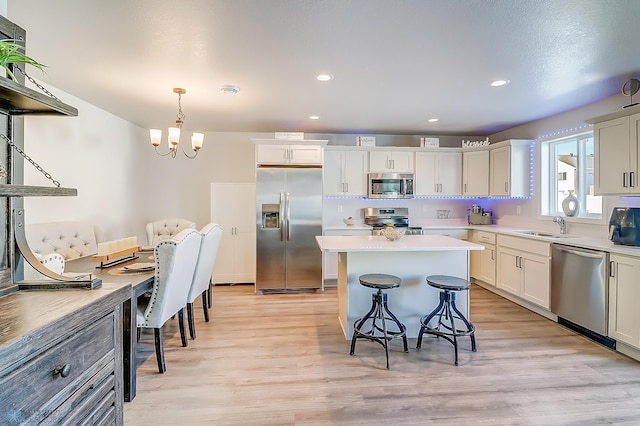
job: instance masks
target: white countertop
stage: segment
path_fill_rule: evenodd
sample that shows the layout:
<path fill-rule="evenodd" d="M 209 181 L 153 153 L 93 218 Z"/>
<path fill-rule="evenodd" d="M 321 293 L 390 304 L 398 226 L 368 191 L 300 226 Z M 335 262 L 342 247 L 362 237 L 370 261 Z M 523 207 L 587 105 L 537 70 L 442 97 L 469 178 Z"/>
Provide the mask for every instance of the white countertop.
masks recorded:
<path fill-rule="evenodd" d="M 354 236 L 315 236 L 321 250 L 327 252 L 353 252 L 376 251 L 436 251 L 459 250 L 483 250 L 485 246 L 450 237 L 441 235 L 405 235 L 400 240 L 394 241 L 390 241 L 382 236 L 358 235 Z"/>
<path fill-rule="evenodd" d="M 493 233 L 548 242 L 551 243 L 568 245 L 575 247 L 591 249 L 632 256 L 640 257 L 640 247 L 620 245 L 613 244 L 611 241 L 605 238 L 596 238 L 570 234 L 558 238 L 529 235 L 518 232 L 525 230 L 536 230 L 528 228 L 516 228 L 497 225 L 485 225 L 453 224 L 440 225 L 426 224 L 422 225 L 422 229 L 453 229 L 482 230 Z M 324 229 L 342 230 L 359 229 L 370 229 L 370 227 L 365 225 L 347 226 L 341 226 L 326 227 Z M 417 236 L 409 235 L 402 238 L 413 237 Z M 336 250 L 326 250 L 329 251 L 338 251 Z M 541 232 L 549 232 L 543 230 Z"/>

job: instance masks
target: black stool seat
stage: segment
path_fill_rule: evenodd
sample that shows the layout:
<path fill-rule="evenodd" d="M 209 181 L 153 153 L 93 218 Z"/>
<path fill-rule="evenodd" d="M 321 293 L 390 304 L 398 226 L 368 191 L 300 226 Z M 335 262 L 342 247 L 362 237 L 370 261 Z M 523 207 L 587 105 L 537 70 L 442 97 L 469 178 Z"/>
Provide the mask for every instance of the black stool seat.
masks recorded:
<path fill-rule="evenodd" d="M 427 284 L 435 288 L 440 288 L 440 292 L 439 305 L 429 314 L 421 318 L 421 326 L 418 337 L 416 348 L 420 350 L 424 333 L 435 335 L 437 337 L 442 337 L 454 345 L 455 365 L 458 365 L 458 345 L 457 338 L 463 336 L 470 336 L 471 341 L 472 351 L 476 352 L 475 330 L 475 326 L 460 312 L 455 303 L 455 292 L 467 290 L 470 288 L 470 281 L 457 277 L 442 275 L 433 275 L 426 278 Z M 434 326 L 429 326 L 429 322 L 437 316 L 437 324 Z M 457 319 L 460 327 L 455 324 Z"/>
<path fill-rule="evenodd" d="M 372 288 L 377 290 L 372 296 L 372 306 L 368 313 L 354 322 L 354 329 L 351 343 L 350 356 L 355 354 L 356 341 L 359 339 L 366 339 L 379 343 L 385 348 L 386 360 L 386 368 L 389 369 L 389 363 L 388 344 L 391 339 L 400 337 L 403 339 L 404 353 L 408 353 L 408 344 L 406 336 L 406 326 L 399 321 L 389 309 L 387 303 L 387 294 L 381 290 L 397 288 L 401 286 L 401 279 L 396 276 L 385 274 L 366 274 L 359 277 L 360 284 L 366 287 Z M 387 321 L 397 329 L 395 330 L 387 330 Z M 371 323 L 370 328 L 365 331 L 365 324 L 370 321 Z"/>
<path fill-rule="evenodd" d="M 401 283 L 401 279 L 396 276 L 385 274 L 366 274 L 359 277 L 360 284 L 367 287 L 377 289 L 388 289 L 400 287 Z"/>
<path fill-rule="evenodd" d="M 442 275 L 433 275 L 426 278 L 427 282 L 430 286 L 444 290 L 457 291 L 468 290 L 470 287 L 470 283 L 468 280 L 457 277 Z"/>

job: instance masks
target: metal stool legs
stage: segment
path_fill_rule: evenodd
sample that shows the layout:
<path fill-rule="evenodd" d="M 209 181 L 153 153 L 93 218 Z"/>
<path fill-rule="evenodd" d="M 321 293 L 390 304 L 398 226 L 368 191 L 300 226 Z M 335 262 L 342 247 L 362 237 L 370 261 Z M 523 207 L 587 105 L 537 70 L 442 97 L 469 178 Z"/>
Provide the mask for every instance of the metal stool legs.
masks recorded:
<path fill-rule="evenodd" d="M 354 330 L 351 344 L 350 355 L 355 355 L 356 339 L 367 339 L 381 344 L 385 348 L 386 362 L 386 368 L 389 369 L 389 359 L 388 344 L 393 338 L 402 337 L 404 348 L 404 352 L 408 353 L 408 345 L 406 335 L 406 329 L 405 325 L 401 323 L 389 309 L 387 303 L 387 294 L 378 289 L 378 292 L 372 294 L 372 305 L 370 311 L 361 318 L 354 322 Z M 398 331 L 389 331 L 387 328 L 387 320 L 393 321 L 398 329 Z M 364 324 L 371 319 L 371 328 L 367 331 L 363 331 Z M 376 331 L 382 332 L 382 335 L 375 335 Z"/>
<path fill-rule="evenodd" d="M 454 345 L 455 365 L 458 365 L 458 345 L 457 338 L 463 336 L 470 336 L 471 341 L 472 351 L 476 352 L 475 326 L 466 319 L 464 315 L 460 312 L 455 303 L 455 293 L 448 290 L 444 290 L 440 292 L 440 299 L 439 304 L 432 312 L 421 319 L 421 327 L 418 336 L 416 348 L 420 349 L 422 344 L 422 340 L 424 333 L 432 334 L 438 337 L 442 337 Z M 456 329 L 455 319 L 461 320 L 466 329 L 462 330 Z M 438 323 L 434 328 L 428 326 L 429 322 L 436 316 L 438 317 Z"/>

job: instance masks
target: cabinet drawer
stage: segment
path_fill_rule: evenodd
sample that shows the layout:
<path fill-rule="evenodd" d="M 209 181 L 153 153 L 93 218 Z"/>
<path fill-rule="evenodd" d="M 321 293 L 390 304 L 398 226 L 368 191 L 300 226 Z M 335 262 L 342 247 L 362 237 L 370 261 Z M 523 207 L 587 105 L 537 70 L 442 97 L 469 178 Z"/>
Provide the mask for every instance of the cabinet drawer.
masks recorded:
<path fill-rule="evenodd" d="M 480 231 L 476 230 L 474 233 L 473 242 L 474 242 L 482 244 L 490 244 L 495 245 L 496 243 L 496 234 L 484 231 Z"/>
<path fill-rule="evenodd" d="M 116 381 L 114 372 L 115 366 L 115 360 L 112 360 L 101 367 L 98 372 L 94 374 L 88 374 L 88 379 L 82 381 L 82 386 L 75 392 L 61 405 L 56 408 L 45 407 L 44 411 L 51 414 L 46 421 L 54 420 L 58 424 L 64 418 L 64 425 L 86 424 L 88 419 L 93 419 L 89 424 L 96 424 L 95 420 L 102 417 L 104 413 L 115 405 L 115 393 Z"/>
<path fill-rule="evenodd" d="M 54 408 L 82 387 L 84 372 L 105 357 L 114 359 L 115 337 L 115 327 L 116 323 L 114 315 L 110 314 L 84 329 L 80 330 L 63 340 L 48 351 L 32 359 L 0 379 L 0 398 L 7 409 L 19 411 L 27 423 L 37 422 L 51 413 L 51 409 Z M 68 368 L 64 377 L 60 374 L 53 373 L 57 368 Z M 49 400 L 53 407 L 45 409 Z"/>
<path fill-rule="evenodd" d="M 550 243 L 526 238 L 522 238 L 503 235 L 498 235 L 497 240 L 497 245 L 501 247 L 507 247 L 547 257 L 550 256 Z"/>

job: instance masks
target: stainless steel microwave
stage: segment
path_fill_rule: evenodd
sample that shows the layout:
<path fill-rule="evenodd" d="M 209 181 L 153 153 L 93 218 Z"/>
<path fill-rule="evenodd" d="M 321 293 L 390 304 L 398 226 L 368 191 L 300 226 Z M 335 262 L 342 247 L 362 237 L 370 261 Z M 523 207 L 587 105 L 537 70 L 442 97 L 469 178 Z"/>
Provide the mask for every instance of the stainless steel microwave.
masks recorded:
<path fill-rule="evenodd" d="M 410 173 L 368 173 L 368 198 L 414 198 L 414 175 Z"/>

